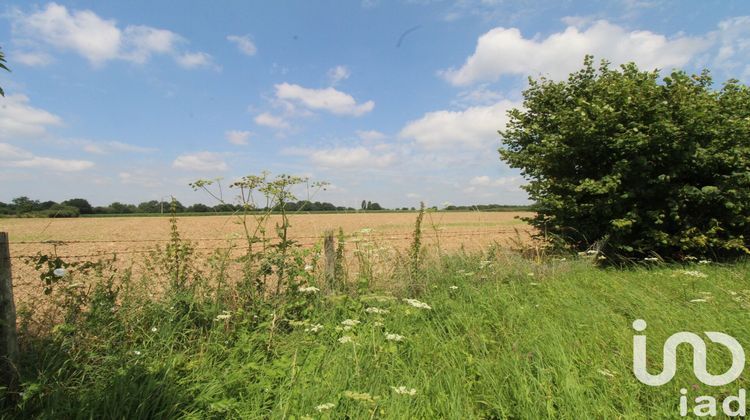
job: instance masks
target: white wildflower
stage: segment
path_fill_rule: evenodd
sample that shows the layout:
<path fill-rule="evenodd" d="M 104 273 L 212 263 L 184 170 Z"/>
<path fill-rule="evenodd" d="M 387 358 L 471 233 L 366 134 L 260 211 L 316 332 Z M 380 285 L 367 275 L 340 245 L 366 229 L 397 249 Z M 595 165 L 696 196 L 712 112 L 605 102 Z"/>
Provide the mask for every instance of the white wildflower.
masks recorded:
<path fill-rule="evenodd" d="M 133 353 L 134 354 L 137 356 L 140 356 L 141 354 L 141 352 L 137 350 L 134 350 Z"/>
<path fill-rule="evenodd" d="M 308 294 L 317 293 L 321 290 L 320 289 L 316 287 L 312 286 L 303 286 L 298 288 L 299 292 Z"/>
<path fill-rule="evenodd" d="M 352 327 L 353 327 L 361 323 L 359 320 L 349 319 L 347 319 L 341 322 L 341 324 L 345 326 Z"/>
<path fill-rule="evenodd" d="M 321 412 L 329 410 L 335 407 L 335 404 L 333 403 L 327 403 L 316 406 L 315 409 L 319 412 Z"/>
<path fill-rule="evenodd" d="M 323 329 L 324 327 L 323 325 L 319 324 L 315 324 L 313 325 L 309 326 L 311 327 L 305 329 L 305 332 L 309 332 L 316 333 Z"/>
<path fill-rule="evenodd" d="M 412 396 L 416 395 L 417 391 L 413 388 L 410 389 L 404 386 L 400 386 L 398 387 L 391 387 L 395 393 L 402 395 L 408 395 Z"/>
<path fill-rule="evenodd" d="M 428 310 L 432 309 L 428 304 L 418 301 L 420 300 L 412 299 L 402 299 L 410 305 L 417 308 L 424 309 L 428 309 Z"/>
<path fill-rule="evenodd" d="M 405 337 L 401 335 L 397 334 L 390 333 L 386 332 L 385 334 L 386 340 L 393 341 L 403 341 Z"/>
<path fill-rule="evenodd" d="M 375 314 L 385 314 L 389 313 L 389 310 L 375 307 L 369 307 L 364 310 L 368 313 Z"/>
<path fill-rule="evenodd" d="M 698 261 L 698 264 L 703 265 L 711 264 L 711 262 L 712 261 L 708 260 L 703 259 L 703 260 Z"/>
<path fill-rule="evenodd" d="M 224 320 L 226 320 L 230 318 L 231 316 L 230 312 L 226 311 L 223 311 L 222 314 L 220 314 L 215 317 L 215 321 Z"/>
<path fill-rule="evenodd" d="M 338 342 L 342 344 L 351 343 L 353 342 L 353 338 L 350 336 L 346 335 L 341 337 L 338 339 Z"/>
<path fill-rule="evenodd" d="M 706 278 L 709 277 L 705 274 L 701 272 L 697 271 L 693 271 L 683 270 L 681 273 L 684 275 L 699 278 Z"/>
<path fill-rule="evenodd" d="M 151 330 L 152 332 L 156 332 L 158 331 L 157 327 L 152 327 Z"/>
<path fill-rule="evenodd" d="M 448 288 L 452 290 L 457 290 L 458 288 L 458 286 L 453 285 Z"/>
<path fill-rule="evenodd" d="M 384 324 L 383 323 L 379 321 L 376 321 L 372 324 L 376 327 L 382 327 Z"/>

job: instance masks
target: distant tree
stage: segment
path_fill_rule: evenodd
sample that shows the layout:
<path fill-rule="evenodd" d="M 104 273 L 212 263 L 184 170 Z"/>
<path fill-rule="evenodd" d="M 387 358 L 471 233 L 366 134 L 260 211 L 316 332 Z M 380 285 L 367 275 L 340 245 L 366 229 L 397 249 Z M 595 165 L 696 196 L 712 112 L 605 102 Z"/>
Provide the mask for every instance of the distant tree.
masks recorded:
<path fill-rule="evenodd" d="M 128 214 L 137 212 L 137 207 L 131 204 L 125 204 L 118 202 L 112 202 L 109 206 L 114 214 Z"/>
<path fill-rule="evenodd" d="M 361 204 L 361 208 L 362 210 L 366 210 L 367 208 L 367 204 L 366 200 L 363 200 Z"/>
<path fill-rule="evenodd" d="M 35 210 L 39 207 L 40 202 L 36 200 L 32 200 L 26 196 L 22 196 L 13 199 L 12 201 L 14 209 L 17 214 L 21 214 L 28 213 Z"/>
<path fill-rule="evenodd" d="M 80 198 L 70 199 L 62 202 L 61 205 L 67 206 L 74 207 L 78 209 L 80 214 L 93 214 L 93 209 L 90 203 L 86 199 Z"/>
<path fill-rule="evenodd" d="M 197 203 L 187 207 L 186 211 L 189 212 L 197 212 L 199 213 L 210 212 L 212 211 L 211 207 L 201 203 Z"/>
<path fill-rule="evenodd" d="M 49 209 L 53 206 L 57 204 L 56 202 L 52 201 L 44 201 L 46 202 L 41 202 L 38 207 L 39 210 L 45 210 Z"/>
<path fill-rule="evenodd" d="M 137 207 L 138 213 L 159 213 L 161 208 L 159 202 L 156 200 L 152 200 L 140 203 Z"/>
<path fill-rule="evenodd" d="M 368 202 L 367 210 L 383 210 L 383 208 L 376 202 Z"/>

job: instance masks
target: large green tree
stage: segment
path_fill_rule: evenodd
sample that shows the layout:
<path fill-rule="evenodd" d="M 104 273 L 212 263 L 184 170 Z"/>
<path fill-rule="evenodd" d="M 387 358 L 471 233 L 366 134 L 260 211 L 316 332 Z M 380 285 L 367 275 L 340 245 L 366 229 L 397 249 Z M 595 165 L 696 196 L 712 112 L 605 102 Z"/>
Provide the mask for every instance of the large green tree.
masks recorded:
<path fill-rule="evenodd" d="M 538 213 L 529 221 L 544 233 L 556 236 L 579 250 L 584 250 L 595 242 L 606 243 L 605 249 L 614 255 L 630 257 L 660 256 L 671 259 L 694 257 L 726 257 L 747 254 L 750 235 L 750 89 L 732 79 L 716 90 L 707 71 L 697 76 L 676 71 L 662 78 L 658 71 L 640 71 L 634 63 L 613 70 L 605 61 L 596 69 L 592 57 L 586 57 L 583 68 L 564 81 L 532 80 L 524 93 L 523 108 L 509 111 L 510 120 L 502 136 L 501 158 L 517 169 L 530 181 L 524 188 L 538 205 Z"/>

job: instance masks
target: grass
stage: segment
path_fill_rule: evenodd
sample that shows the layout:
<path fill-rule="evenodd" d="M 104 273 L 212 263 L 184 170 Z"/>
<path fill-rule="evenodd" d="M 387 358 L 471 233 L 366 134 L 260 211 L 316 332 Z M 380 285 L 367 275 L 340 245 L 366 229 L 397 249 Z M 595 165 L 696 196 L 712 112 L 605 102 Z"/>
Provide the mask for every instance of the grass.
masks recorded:
<path fill-rule="evenodd" d="M 220 292 L 203 293 L 197 288 L 170 290 L 157 297 L 137 293 L 137 281 L 114 296 L 110 287 L 100 285 L 76 320 L 59 324 L 45 334 L 22 334 L 23 397 L 17 405 L 5 409 L 5 416 L 53 418 L 117 417 L 122 418 L 421 418 L 657 418 L 678 416 L 679 388 L 688 388 L 691 395 L 728 395 L 749 384 L 746 376 L 720 390 L 699 384 L 690 371 L 691 353 L 683 348 L 678 353 L 678 374 L 672 382 L 659 388 L 640 384 L 632 374 L 632 321 L 641 317 L 648 322 L 650 372 L 655 373 L 661 365 L 661 343 L 677 331 L 722 331 L 750 345 L 750 267 L 746 262 L 734 265 L 652 266 L 620 270 L 595 268 L 585 259 L 529 261 L 512 254 L 489 251 L 480 255 L 455 254 L 425 261 L 422 273 L 427 290 L 419 296 L 406 296 L 405 278 L 396 276 L 372 283 L 371 288 L 342 294 L 293 292 L 268 299 L 228 299 Z M 709 344 L 709 372 L 719 372 L 729 367 L 727 353 Z M 417 298 L 432 309 L 410 306 L 403 298 Z M 403 336 L 403 341 L 386 340 L 386 332 Z M 704 272 L 705 278 L 684 274 L 685 269 Z M 361 321 L 347 331 L 343 322 L 348 319 Z M 373 307 L 389 311 L 383 315 L 366 312 Z M 394 388 L 403 387 L 415 395 L 399 394 Z M 317 324 L 323 327 L 317 332 L 308 331 Z M 315 408 L 330 402 L 331 409 Z M 353 342 L 339 342 L 347 335 Z"/>

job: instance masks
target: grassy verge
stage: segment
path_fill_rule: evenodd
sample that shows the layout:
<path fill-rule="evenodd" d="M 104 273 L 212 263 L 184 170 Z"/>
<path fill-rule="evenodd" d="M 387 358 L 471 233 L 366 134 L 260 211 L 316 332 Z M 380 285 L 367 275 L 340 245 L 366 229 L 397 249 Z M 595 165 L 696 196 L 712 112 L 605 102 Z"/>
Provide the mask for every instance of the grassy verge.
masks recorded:
<path fill-rule="evenodd" d="M 689 396 L 736 394 L 739 387 L 747 387 L 747 376 L 723 388 L 704 387 L 691 373 L 692 354 L 685 348 L 678 352 L 678 374 L 672 382 L 659 388 L 640 384 L 632 375 L 632 321 L 641 317 L 648 322 L 650 372 L 655 373 L 661 366 L 661 344 L 676 331 L 722 331 L 735 337 L 741 343 L 750 345 L 750 266 L 744 263 L 731 266 L 651 267 L 621 271 L 594 268 L 585 260 L 533 262 L 502 254 L 446 256 L 429 262 L 422 273 L 426 287 L 421 296 L 407 296 L 401 287 L 336 295 L 303 288 L 281 297 L 228 306 L 221 292 L 204 294 L 189 288 L 173 289 L 156 299 L 100 286 L 79 316 L 42 335 L 23 334 L 23 394 L 18 404 L 5 410 L 5 416 L 60 418 L 116 417 L 121 418 L 305 418 L 658 418 L 678 416 L 679 388 L 689 388 Z M 723 372 L 729 365 L 727 352 L 709 344 L 709 372 Z M 394 277 L 387 282 L 394 285 L 407 280 Z M 405 298 L 417 298 L 424 306 Z"/>

